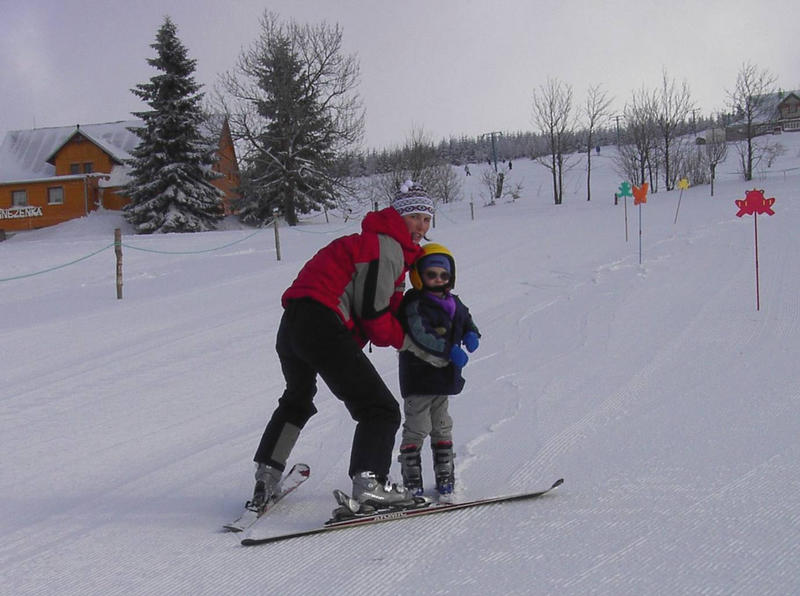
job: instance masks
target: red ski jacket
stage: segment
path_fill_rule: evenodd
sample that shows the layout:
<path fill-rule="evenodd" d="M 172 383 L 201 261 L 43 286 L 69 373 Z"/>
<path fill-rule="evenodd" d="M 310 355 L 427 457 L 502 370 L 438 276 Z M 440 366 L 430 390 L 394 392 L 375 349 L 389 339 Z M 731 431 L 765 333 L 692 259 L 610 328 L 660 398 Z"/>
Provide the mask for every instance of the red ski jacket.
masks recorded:
<path fill-rule="evenodd" d="M 377 346 L 392 346 L 400 350 L 405 335 L 396 316 L 403 294 L 406 274 L 410 266 L 423 250 L 412 239 L 405 222 L 396 210 L 390 207 L 376 212 L 369 212 L 362 223 L 362 232 L 338 238 L 321 249 L 305 264 L 292 284 L 283 294 L 282 303 L 285 308 L 290 299 L 311 298 L 336 312 L 348 329 L 352 331 L 362 346 L 369 340 Z"/>

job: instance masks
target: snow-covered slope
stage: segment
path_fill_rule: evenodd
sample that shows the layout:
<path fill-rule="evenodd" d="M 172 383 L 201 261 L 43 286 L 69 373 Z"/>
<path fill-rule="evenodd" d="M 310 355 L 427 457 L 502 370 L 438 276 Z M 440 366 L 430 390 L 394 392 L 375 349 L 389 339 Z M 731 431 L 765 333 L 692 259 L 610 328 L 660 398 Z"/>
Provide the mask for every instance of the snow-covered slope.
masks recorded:
<path fill-rule="evenodd" d="M 331 238 L 358 230 L 358 223 L 315 218 L 294 229 L 280 228 L 282 260 L 276 261 L 273 232 L 236 229 L 204 234 L 124 237 L 124 300 L 115 300 L 113 228 L 122 225 L 118 214 L 107 213 L 12 237 L 0 248 L 0 434 L 3 462 L 0 472 L 0 591 L 4 594 L 587 594 L 787 594 L 800 592 L 800 264 L 800 205 L 800 134 L 778 138 L 788 151 L 753 183 L 740 182 L 731 156 L 711 199 L 707 185 L 684 191 L 677 225 L 673 222 L 680 191 L 656 193 L 642 209 L 642 266 L 639 262 L 638 209 L 627 203 L 629 241 L 625 240 L 625 206 L 611 200 L 620 182 L 606 147 L 593 162 L 593 201 L 585 202 L 580 167 L 570 174 L 564 205 L 552 205 L 547 172 L 532 162 L 516 161 L 508 183 L 522 182 L 523 198 L 486 207 L 479 198 L 479 164 L 463 179 L 466 200 L 442 207 L 430 237 L 452 249 L 459 265 L 458 290 L 484 335 L 466 370 L 467 389 L 453 400 L 459 496 L 471 498 L 541 487 L 563 475 L 566 484 L 545 499 L 375 526 L 251 549 L 238 546 L 240 537 L 219 532 L 252 491 L 252 453 L 283 386 L 273 346 L 281 294 L 304 261 Z M 330 490 L 349 487 L 346 472 L 353 425 L 344 409 L 321 384 L 316 415 L 305 429 L 291 459 L 311 464 L 312 478 L 262 523 L 292 528 L 326 520 L 334 504 Z M 761 310 L 756 312 L 753 217 L 737 218 L 734 201 L 754 186 L 777 198 L 774 217 L 758 216 Z M 369 356 L 395 391 L 397 367 L 393 350 L 376 349 Z M 475 199 L 475 220 L 470 219 L 469 196 Z"/>

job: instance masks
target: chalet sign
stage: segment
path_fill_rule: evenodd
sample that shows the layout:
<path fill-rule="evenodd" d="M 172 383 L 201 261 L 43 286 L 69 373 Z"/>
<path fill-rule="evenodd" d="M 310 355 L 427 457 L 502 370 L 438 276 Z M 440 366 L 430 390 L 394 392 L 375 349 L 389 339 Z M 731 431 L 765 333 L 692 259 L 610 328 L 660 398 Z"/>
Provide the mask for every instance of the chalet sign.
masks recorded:
<path fill-rule="evenodd" d="M 7 219 L 20 219 L 34 217 L 42 217 L 42 208 L 39 206 L 20 206 L 18 207 L 12 207 L 8 209 L 0 209 L 0 220 Z"/>

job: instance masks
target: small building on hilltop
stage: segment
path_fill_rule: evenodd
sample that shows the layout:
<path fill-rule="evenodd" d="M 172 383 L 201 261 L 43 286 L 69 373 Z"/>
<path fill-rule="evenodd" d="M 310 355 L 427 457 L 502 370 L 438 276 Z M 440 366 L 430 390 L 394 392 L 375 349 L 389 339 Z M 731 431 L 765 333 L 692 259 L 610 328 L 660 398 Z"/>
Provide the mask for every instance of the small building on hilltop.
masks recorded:
<path fill-rule="evenodd" d="M 800 92 L 793 91 L 788 93 L 780 93 L 780 100 L 777 105 L 778 121 L 781 127 L 782 131 L 800 131 Z"/>
<path fill-rule="evenodd" d="M 759 97 L 760 108 L 754 116 L 753 124 L 755 136 L 800 131 L 800 91 L 779 91 Z M 726 128 L 726 133 L 729 140 L 743 139 L 747 137 L 746 123 L 740 113 Z"/>
<path fill-rule="evenodd" d="M 7 133 L 0 147 L 0 231 L 19 231 L 45 227 L 83 216 L 99 208 L 119 210 L 130 201 L 121 191 L 129 180 L 129 169 L 126 163 L 141 139 L 129 129 L 143 126 L 141 119 L 105 123 L 11 131 Z M 223 201 L 226 215 L 232 213 L 232 200 L 238 198 L 239 174 L 234 145 L 226 118 L 219 118 L 206 125 L 206 133 L 217 145 L 217 161 L 213 167 L 221 176 L 211 182 L 224 193 Z"/>

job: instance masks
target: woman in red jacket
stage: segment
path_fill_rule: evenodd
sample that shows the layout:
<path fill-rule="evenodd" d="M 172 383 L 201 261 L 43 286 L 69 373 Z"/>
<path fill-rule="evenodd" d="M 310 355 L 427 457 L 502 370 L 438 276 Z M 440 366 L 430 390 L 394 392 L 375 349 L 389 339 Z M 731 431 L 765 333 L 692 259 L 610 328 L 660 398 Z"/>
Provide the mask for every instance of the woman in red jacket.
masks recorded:
<path fill-rule="evenodd" d="M 264 432 L 254 458 L 257 465 L 254 495 L 248 506 L 260 512 L 279 489 L 281 476 L 290 453 L 304 425 L 317 412 L 312 400 L 317 390 L 316 379 L 318 373 L 336 397 L 342 401 L 356 423 L 348 472 L 353 481 L 353 497 L 363 504 L 378 506 L 410 502 L 414 499 L 404 488 L 389 484 L 388 477 L 395 437 L 401 421 L 399 405 L 362 349 L 369 340 L 377 346 L 392 346 L 400 350 L 405 335 L 396 316 L 402 297 L 406 272 L 421 252 L 419 244 L 429 229 L 434 208 L 432 200 L 421 186 L 406 182 L 394 198 L 390 207 L 368 214 L 363 221 L 361 233 L 338 238 L 323 248 L 305 264 L 282 298 L 284 312 L 278 329 L 276 347 L 286 384 L 286 388 Z"/>

